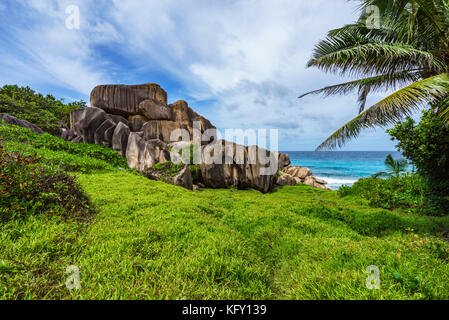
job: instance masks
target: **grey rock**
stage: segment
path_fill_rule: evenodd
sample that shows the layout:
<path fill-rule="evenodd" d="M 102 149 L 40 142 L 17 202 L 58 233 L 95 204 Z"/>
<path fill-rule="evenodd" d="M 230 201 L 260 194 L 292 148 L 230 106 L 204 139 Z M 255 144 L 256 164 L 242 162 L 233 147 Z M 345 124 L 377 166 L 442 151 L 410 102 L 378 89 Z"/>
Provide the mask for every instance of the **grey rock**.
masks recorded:
<path fill-rule="evenodd" d="M 276 183 L 281 186 L 294 186 L 298 184 L 297 180 L 295 179 L 298 179 L 288 174 L 282 174 L 278 179 Z"/>
<path fill-rule="evenodd" d="M 193 186 L 191 172 L 188 165 L 185 165 L 181 171 L 173 178 L 173 184 L 179 186 L 181 186 L 187 189 L 192 190 L 193 190 Z"/>
<path fill-rule="evenodd" d="M 130 168 L 134 168 L 141 172 L 153 166 L 157 163 L 164 162 L 168 161 L 171 157 L 166 144 L 159 140 L 148 141 L 140 137 L 137 133 L 131 132 L 129 136 L 127 145 L 126 156 L 127 161 Z"/>
<path fill-rule="evenodd" d="M 234 186 L 240 189 L 253 188 L 265 193 L 272 191 L 275 183 L 275 177 L 278 171 L 277 156 L 264 149 L 260 150 L 257 146 L 251 146 L 247 147 L 221 140 L 202 147 L 202 152 L 201 171 L 203 180 L 208 187 L 217 188 L 222 188 Z M 259 151 L 264 152 L 268 155 L 272 164 L 272 169 L 268 171 L 267 166 L 259 156 Z M 211 157 L 217 160 L 211 160 Z M 221 160 L 221 164 L 217 163 Z"/>
<path fill-rule="evenodd" d="M 165 104 L 153 99 L 149 99 L 140 103 L 139 108 L 139 112 L 147 118 L 151 120 L 172 120 L 172 113 L 170 108 Z"/>
<path fill-rule="evenodd" d="M 112 138 L 112 148 L 117 151 L 124 157 L 126 157 L 126 153 L 129 135 L 130 135 L 130 131 L 129 127 L 125 124 L 121 122 L 115 127 Z"/>
<path fill-rule="evenodd" d="M 116 126 L 111 120 L 107 119 L 95 130 L 94 137 L 95 144 L 101 144 L 109 147 L 112 146 L 112 136 Z"/>
<path fill-rule="evenodd" d="M 107 113 L 125 116 L 135 115 L 139 114 L 139 104 L 144 101 L 150 99 L 154 99 L 167 105 L 167 93 L 159 85 L 152 83 L 153 84 L 129 85 L 101 85 L 96 87 L 92 90 L 90 102 L 92 107 L 100 108 L 106 111 Z"/>
<path fill-rule="evenodd" d="M 141 131 L 142 128 L 145 123 L 149 121 L 149 119 L 144 116 L 140 115 L 132 115 L 134 116 L 130 116 L 128 120 L 129 122 L 129 127 L 132 132 L 137 132 Z"/>
<path fill-rule="evenodd" d="M 41 135 L 45 132 L 42 129 L 35 125 L 25 120 L 21 120 L 17 118 L 7 114 L 0 114 L 0 120 L 3 120 L 5 123 L 18 126 L 24 127 L 29 129 L 39 135 Z"/>
<path fill-rule="evenodd" d="M 111 120 L 114 124 L 118 125 L 121 122 L 126 125 L 129 126 L 129 121 L 125 118 L 119 115 L 109 114 L 106 115 L 107 119 Z"/>
<path fill-rule="evenodd" d="M 89 107 L 83 109 L 72 111 L 70 115 L 71 121 L 71 127 L 74 131 L 77 136 L 83 137 L 84 142 L 86 143 L 95 144 L 95 133 L 99 126 L 105 122 L 106 118 L 106 113 L 102 110 L 98 108 Z"/>

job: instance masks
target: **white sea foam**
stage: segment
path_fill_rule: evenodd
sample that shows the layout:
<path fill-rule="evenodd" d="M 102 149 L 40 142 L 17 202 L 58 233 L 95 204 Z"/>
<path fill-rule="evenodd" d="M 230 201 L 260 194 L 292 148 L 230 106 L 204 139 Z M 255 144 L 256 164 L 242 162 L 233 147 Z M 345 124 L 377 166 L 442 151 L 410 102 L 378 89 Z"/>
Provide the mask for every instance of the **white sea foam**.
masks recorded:
<path fill-rule="evenodd" d="M 327 186 L 334 190 L 338 189 L 339 187 L 343 185 L 351 186 L 359 179 L 355 178 L 338 178 L 320 177 L 316 177 L 324 180 L 328 182 Z"/>

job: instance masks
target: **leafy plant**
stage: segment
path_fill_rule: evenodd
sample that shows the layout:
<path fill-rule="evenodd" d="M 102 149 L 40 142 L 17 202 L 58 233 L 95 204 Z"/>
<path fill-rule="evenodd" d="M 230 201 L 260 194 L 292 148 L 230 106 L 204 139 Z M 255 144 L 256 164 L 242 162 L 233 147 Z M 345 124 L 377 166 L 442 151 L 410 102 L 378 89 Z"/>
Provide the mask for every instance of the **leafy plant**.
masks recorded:
<path fill-rule="evenodd" d="M 409 118 L 404 122 L 397 125 L 392 129 L 388 131 L 392 138 L 398 142 L 396 147 L 401 150 L 405 157 L 411 160 L 416 167 L 417 173 L 421 175 L 423 179 L 425 195 L 428 209 L 430 214 L 445 215 L 449 214 L 449 128 L 445 123 L 434 111 L 424 111 L 420 122 L 416 123 L 413 119 Z"/>
<path fill-rule="evenodd" d="M 379 172 L 372 175 L 373 178 L 384 177 L 394 177 L 399 178 L 402 173 L 406 172 L 409 165 L 407 160 L 403 159 L 395 160 L 391 154 L 389 154 L 386 158 L 385 162 L 384 163 L 387 169 L 387 172 Z"/>
<path fill-rule="evenodd" d="M 56 215 L 60 215 L 66 218 L 87 219 L 91 214 L 91 209 L 88 197 L 83 193 L 78 185 L 73 178 L 61 171 L 51 169 L 40 164 L 40 160 L 36 155 L 32 156 L 25 156 L 17 152 L 7 152 L 0 144 L 0 222 L 5 222 L 14 219 L 19 219 L 39 214 Z"/>
<path fill-rule="evenodd" d="M 101 145 L 78 143 L 72 143 L 48 134 L 38 135 L 26 128 L 11 125 L 7 125 L 0 121 L 0 141 L 4 141 L 4 145 L 11 149 L 26 151 L 28 148 L 30 153 L 46 154 L 42 161 L 48 164 L 65 169 L 69 171 L 87 171 L 91 169 L 111 168 L 115 167 L 128 168 L 127 161 L 116 151 Z"/>
<path fill-rule="evenodd" d="M 338 190 L 338 194 L 342 197 L 353 196 L 351 197 L 366 199 L 371 206 L 387 209 L 405 209 L 409 211 L 420 212 L 425 212 L 426 208 L 426 202 L 424 198 L 424 192 L 422 178 L 418 175 L 410 174 L 406 174 L 398 177 L 393 177 L 386 179 L 367 178 L 358 180 L 352 187 L 344 186 Z"/>
<path fill-rule="evenodd" d="M 43 96 L 43 95 L 34 91 L 28 87 L 20 87 L 16 85 L 5 85 L 0 90 L 0 113 L 4 113 L 9 114 L 19 119 L 26 120 L 36 125 L 48 133 L 55 135 L 60 135 L 60 125 L 68 125 L 69 121 L 70 112 L 87 106 L 86 102 L 82 101 L 77 101 L 65 104 L 63 100 L 57 100 L 54 96 L 50 95 Z"/>

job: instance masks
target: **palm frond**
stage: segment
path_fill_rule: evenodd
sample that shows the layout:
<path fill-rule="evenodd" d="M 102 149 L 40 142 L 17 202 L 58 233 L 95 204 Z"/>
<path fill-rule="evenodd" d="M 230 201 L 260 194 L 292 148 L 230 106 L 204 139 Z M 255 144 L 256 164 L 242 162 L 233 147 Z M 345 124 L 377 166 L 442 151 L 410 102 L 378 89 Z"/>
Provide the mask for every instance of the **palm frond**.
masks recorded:
<path fill-rule="evenodd" d="M 357 76 L 362 74 L 374 75 L 385 74 L 393 72 L 412 70 L 420 68 L 425 68 L 429 70 L 442 70 L 444 65 L 439 59 L 429 52 L 413 48 L 412 46 L 404 44 L 388 44 L 379 42 L 375 43 L 374 42 L 361 44 L 352 40 L 337 38 L 328 38 L 317 45 L 315 49 L 313 58 L 308 62 L 307 67 L 316 67 L 326 72 L 339 73 L 342 75 Z"/>
<path fill-rule="evenodd" d="M 446 96 L 449 89 L 449 73 L 442 74 L 421 80 L 395 92 L 366 110 L 343 126 L 326 139 L 316 150 L 328 150 L 343 146 L 346 141 L 357 136 L 363 129 L 372 128 L 377 126 L 386 127 L 393 124 L 407 116 L 411 115 L 415 111 L 424 106 L 439 100 Z"/>
<path fill-rule="evenodd" d="M 340 94 L 347 94 L 357 89 L 369 86 L 371 93 L 380 90 L 395 89 L 419 80 L 421 72 L 420 70 L 411 70 L 413 71 L 402 72 L 380 75 L 363 79 L 350 81 L 340 84 L 329 86 L 303 94 L 298 98 L 302 98 L 308 95 L 315 94 L 322 94 L 326 97 L 331 95 Z"/>

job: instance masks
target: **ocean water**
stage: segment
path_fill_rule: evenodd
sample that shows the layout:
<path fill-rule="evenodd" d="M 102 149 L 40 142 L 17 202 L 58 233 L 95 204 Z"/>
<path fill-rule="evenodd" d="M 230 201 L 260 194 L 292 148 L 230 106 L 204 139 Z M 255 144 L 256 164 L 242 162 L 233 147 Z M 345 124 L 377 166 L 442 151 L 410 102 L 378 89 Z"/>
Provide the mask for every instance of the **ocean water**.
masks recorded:
<path fill-rule="evenodd" d="M 368 177 L 375 173 L 386 170 L 384 163 L 386 157 L 389 153 L 396 159 L 402 158 L 401 153 L 394 151 L 369 151 L 365 152 L 359 151 L 332 151 L 328 152 L 298 151 L 286 151 L 285 153 L 289 155 L 292 165 L 296 165 L 310 168 L 314 175 L 327 181 L 330 188 L 334 190 L 338 189 L 342 185 L 347 185 L 351 186 L 357 179 Z"/>

